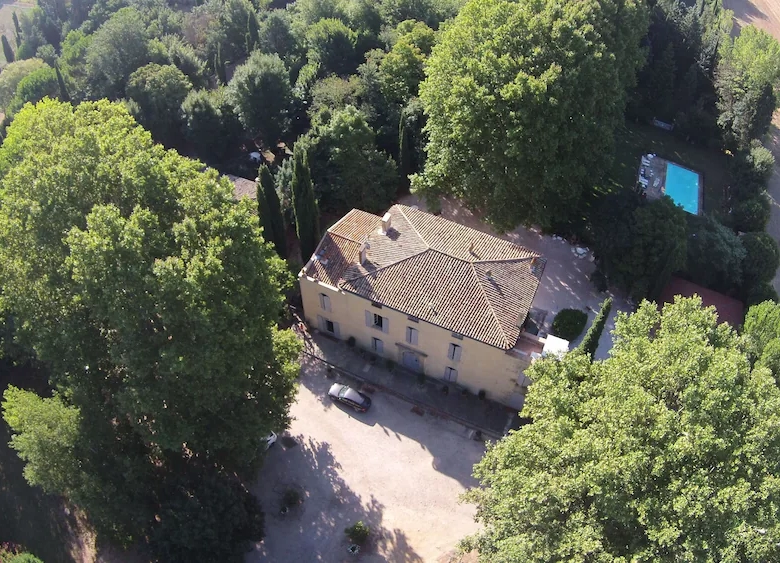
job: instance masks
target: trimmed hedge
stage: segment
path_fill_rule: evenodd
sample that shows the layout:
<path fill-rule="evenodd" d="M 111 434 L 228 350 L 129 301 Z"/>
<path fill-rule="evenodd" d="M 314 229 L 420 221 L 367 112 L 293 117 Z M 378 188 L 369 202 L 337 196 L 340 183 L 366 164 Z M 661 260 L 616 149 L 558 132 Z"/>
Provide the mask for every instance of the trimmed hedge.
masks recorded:
<path fill-rule="evenodd" d="M 601 305 L 598 313 L 581 343 L 578 348 L 579 351 L 586 353 L 592 358 L 598 347 L 599 341 L 611 310 L 612 302 L 612 298 L 607 298 Z"/>
<path fill-rule="evenodd" d="M 575 309 L 563 309 L 558 313 L 553 321 L 551 329 L 552 334 L 560 338 L 571 341 L 577 338 L 582 332 L 587 322 L 587 314 L 581 310 Z"/>

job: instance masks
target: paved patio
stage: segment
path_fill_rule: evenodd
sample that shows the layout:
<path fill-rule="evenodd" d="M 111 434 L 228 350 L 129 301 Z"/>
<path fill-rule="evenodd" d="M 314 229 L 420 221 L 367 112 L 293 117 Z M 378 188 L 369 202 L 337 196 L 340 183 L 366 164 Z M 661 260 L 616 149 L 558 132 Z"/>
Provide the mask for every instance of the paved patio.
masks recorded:
<path fill-rule="evenodd" d="M 302 360 L 305 367 L 309 363 L 322 363 L 331 366 L 331 373 L 353 379 L 356 387 L 371 394 L 376 388 L 412 403 L 412 411 L 421 416 L 430 416 L 454 421 L 474 431 L 479 431 L 487 438 L 498 439 L 510 428 L 519 427 L 521 420 L 516 411 L 491 400 L 481 400 L 473 394 L 463 394 L 459 388 L 443 381 L 427 378 L 422 383 L 417 374 L 412 373 L 395 364 L 390 370 L 385 360 L 356 348 L 350 348 L 346 343 L 314 330 L 301 331 L 298 327 L 297 332 L 302 336 L 305 346 Z"/>
<path fill-rule="evenodd" d="M 548 236 L 543 236 L 539 232 L 521 227 L 505 234 L 497 234 L 477 216 L 454 200 L 444 199 L 442 203 L 442 217 L 510 241 L 538 252 L 547 259 L 543 278 L 533 303 L 533 308 L 546 310 L 547 314 L 544 321 L 544 329 L 548 330 L 556 313 L 565 308 L 576 308 L 588 313 L 590 325 L 598 311 L 600 303 L 610 295 L 613 299 L 612 310 L 595 355 L 595 359 L 606 359 L 612 346 L 611 333 L 617 311 L 631 312 L 635 308 L 622 295 L 612 292 L 598 293 L 589 278 L 595 268 L 591 252 L 586 252 L 581 258 L 576 252 L 576 248 L 564 240 Z M 417 205 L 424 210 L 425 206 L 415 195 L 403 197 L 401 203 L 408 205 Z M 578 344 L 584 335 L 584 330 L 582 335 L 570 344 L 572 348 Z"/>

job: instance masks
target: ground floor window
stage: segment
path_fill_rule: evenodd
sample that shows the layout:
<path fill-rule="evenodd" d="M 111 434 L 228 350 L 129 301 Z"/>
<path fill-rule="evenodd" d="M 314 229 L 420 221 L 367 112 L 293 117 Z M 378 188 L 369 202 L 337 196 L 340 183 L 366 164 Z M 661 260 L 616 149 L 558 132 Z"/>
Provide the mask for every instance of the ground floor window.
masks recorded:
<path fill-rule="evenodd" d="M 444 378 L 446 381 L 455 382 L 457 379 L 458 373 L 457 369 L 452 368 L 450 367 L 446 367 L 445 370 Z"/>
<path fill-rule="evenodd" d="M 377 338 L 372 338 L 372 350 L 378 354 L 382 354 L 383 352 L 383 341 Z"/>

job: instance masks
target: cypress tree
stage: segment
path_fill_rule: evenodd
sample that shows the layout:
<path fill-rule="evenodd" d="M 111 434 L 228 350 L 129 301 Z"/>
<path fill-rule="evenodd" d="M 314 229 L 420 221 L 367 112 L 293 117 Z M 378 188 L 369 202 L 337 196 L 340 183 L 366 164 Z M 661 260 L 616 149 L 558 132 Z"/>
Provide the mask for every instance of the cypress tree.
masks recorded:
<path fill-rule="evenodd" d="M 14 62 L 15 56 L 10 44 L 6 36 L 2 34 L 2 47 L 7 64 Z"/>
<path fill-rule="evenodd" d="M 410 143 L 406 120 L 406 115 L 402 110 L 399 122 L 399 143 L 398 168 L 402 183 L 405 187 L 409 187 L 410 183 L 408 176 L 411 172 L 410 167 Z"/>
<path fill-rule="evenodd" d="M 601 305 L 598 313 L 582 341 L 577 350 L 587 354 L 592 358 L 596 351 L 605 325 L 610 313 L 612 304 L 612 298 L 607 298 Z"/>
<path fill-rule="evenodd" d="M 307 149 L 301 143 L 297 143 L 294 150 L 294 160 L 292 184 L 292 200 L 296 223 L 296 229 L 300 244 L 301 256 L 304 263 L 308 261 L 315 251 L 319 241 L 319 212 L 313 188 L 308 161 Z"/>
<path fill-rule="evenodd" d="M 15 37 L 17 48 L 21 46 L 22 40 L 22 33 L 17 15 L 15 11 L 12 14 L 12 18 L 15 30 Z"/>
<path fill-rule="evenodd" d="M 260 167 L 258 179 L 257 180 L 258 190 L 257 189 L 258 210 L 265 232 L 266 240 L 272 241 L 278 255 L 283 258 L 287 257 L 286 235 L 285 230 L 284 220 L 279 199 L 275 187 L 273 177 L 268 167 L 264 165 Z"/>
<path fill-rule="evenodd" d="M 55 70 L 59 87 L 60 93 L 60 100 L 64 102 L 70 102 L 70 99 L 68 91 L 60 70 L 58 65 L 55 63 Z"/>

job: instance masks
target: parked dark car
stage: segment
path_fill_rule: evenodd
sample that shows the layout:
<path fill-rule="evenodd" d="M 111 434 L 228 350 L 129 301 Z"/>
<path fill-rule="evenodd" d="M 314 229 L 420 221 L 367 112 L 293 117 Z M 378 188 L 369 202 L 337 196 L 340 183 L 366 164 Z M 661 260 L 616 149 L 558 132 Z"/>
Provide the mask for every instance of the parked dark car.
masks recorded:
<path fill-rule="evenodd" d="M 359 412 L 365 412 L 371 407 L 371 398 L 357 391 L 346 385 L 335 383 L 329 388 L 328 395 L 333 401 L 338 401 L 353 408 Z"/>

